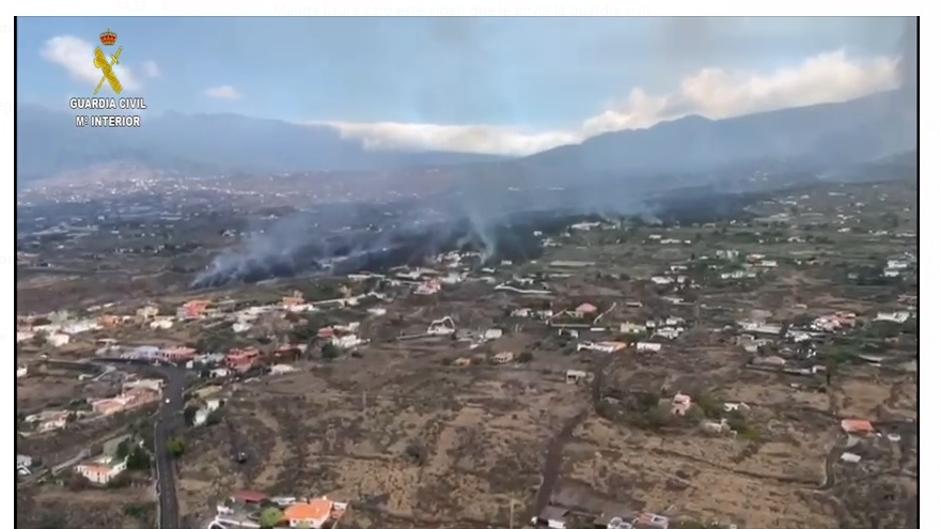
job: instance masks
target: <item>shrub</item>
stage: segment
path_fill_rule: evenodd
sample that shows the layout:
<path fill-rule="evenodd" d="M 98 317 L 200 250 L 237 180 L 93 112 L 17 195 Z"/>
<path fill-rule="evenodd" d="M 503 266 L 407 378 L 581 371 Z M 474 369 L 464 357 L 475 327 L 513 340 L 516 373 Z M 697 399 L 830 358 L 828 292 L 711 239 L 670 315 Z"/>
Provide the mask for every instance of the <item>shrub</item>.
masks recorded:
<path fill-rule="evenodd" d="M 644 412 L 659 405 L 659 397 L 653 393 L 646 392 L 642 392 L 635 395 L 634 397 L 637 409 Z"/>
<path fill-rule="evenodd" d="M 646 427 L 653 429 L 658 429 L 666 426 L 672 421 L 673 416 L 668 405 L 664 404 L 657 404 L 657 405 L 646 410 L 642 415 L 642 424 Z"/>
<path fill-rule="evenodd" d="M 166 447 L 168 451 L 172 456 L 177 458 L 181 456 L 185 451 L 185 444 L 180 438 L 174 438 L 167 441 Z"/>
<path fill-rule="evenodd" d="M 405 453 L 406 457 L 414 463 L 420 466 L 424 464 L 427 458 L 427 449 L 422 445 L 417 442 L 413 442 L 406 447 Z"/>
<path fill-rule="evenodd" d="M 129 440 L 124 438 L 118 445 L 115 451 L 115 457 L 118 459 L 122 459 L 128 456 L 130 451 L 129 446 Z"/>
<path fill-rule="evenodd" d="M 187 405 L 184 410 L 183 415 L 185 424 L 188 426 L 193 426 L 194 422 L 195 415 L 198 410 L 198 407 L 194 405 Z"/>
<path fill-rule="evenodd" d="M 206 425 L 211 426 L 217 424 L 221 422 L 222 408 L 217 409 L 210 412 L 206 419 Z"/>
<path fill-rule="evenodd" d="M 339 350 L 336 346 L 331 343 L 327 343 L 322 346 L 321 352 L 321 358 L 325 360 L 331 360 L 337 358 L 339 355 Z"/>
<path fill-rule="evenodd" d="M 147 519 L 152 509 L 151 504 L 147 503 L 132 503 L 124 506 L 122 510 L 125 515 L 136 519 L 143 520 Z"/>
<path fill-rule="evenodd" d="M 86 488 L 90 485 L 90 481 L 80 474 L 74 473 L 69 478 L 66 484 L 67 488 L 72 491 L 78 491 Z"/>
<path fill-rule="evenodd" d="M 710 393 L 706 391 L 703 391 L 698 394 L 693 396 L 693 402 L 698 405 L 705 417 L 712 419 L 716 419 L 720 417 L 723 409 L 721 403 Z"/>
<path fill-rule="evenodd" d="M 149 453 L 142 447 L 138 446 L 128 455 L 127 464 L 128 470 L 145 471 L 149 471 L 151 467 L 151 459 Z"/>
<path fill-rule="evenodd" d="M 122 473 L 117 476 L 113 478 L 107 483 L 106 487 L 110 489 L 124 488 L 129 485 L 131 481 L 130 476 L 126 473 Z"/>
<path fill-rule="evenodd" d="M 701 407 L 694 403 L 693 405 L 687 412 L 684 417 L 686 421 L 692 424 L 698 424 L 706 417 Z"/>

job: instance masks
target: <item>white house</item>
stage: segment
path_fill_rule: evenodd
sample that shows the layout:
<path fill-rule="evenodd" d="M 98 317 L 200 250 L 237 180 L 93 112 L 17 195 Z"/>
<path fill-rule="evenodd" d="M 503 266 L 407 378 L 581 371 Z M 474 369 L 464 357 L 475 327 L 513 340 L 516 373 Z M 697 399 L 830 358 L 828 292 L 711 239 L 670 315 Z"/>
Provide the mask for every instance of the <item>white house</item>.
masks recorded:
<path fill-rule="evenodd" d="M 657 330 L 655 334 L 671 340 L 678 338 L 684 330 L 682 327 L 662 327 Z"/>
<path fill-rule="evenodd" d="M 241 333 L 249 330 L 252 328 L 252 324 L 246 321 L 238 321 L 232 324 L 233 332 L 237 333 Z"/>
<path fill-rule="evenodd" d="M 62 331 L 67 334 L 76 334 L 99 329 L 101 328 L 96 319 L 88 319 L 76 321 L 63 326 Z"/>
<path fill-rule="evenodd" d="M 757 365 L 762 365 L 775 366 L 777 367 L 786 365 L 786 360 L 780 356 L 772 355 L 767 356 L 757 357 L 753 359 L 753 363 Z"/>
<path fill-rule="evenodd" d="M 503 333 L 502 329 L 496 328 L 489 328 L 484 333 L 484 340 L 495 340 L 502 337 Z"/>
<path fill-rule="evenodd" d="M 206 401 L 206 405 L 197 409 L 197 410 L 193 418 L 193 425 L 198 426 L 205 424 L 210 414 L 221 406 L 221 399 L 210 399 Z"/>
<path fill-rule="evenodd" d="M 152 305 L 148 305 L 137 309 L 136 314 L 139 318 L 144 319 L 151 319 L 155 317 L 159 314 L 159 307 Z"/>
<path fill-rule="evenodd" d="M 890 270 L 902 270 L 908 268 L 908 262 L 901 260 L 889 259 L 886 264 L 886 268 Z"/>
<path fill-rule="evenodd" d="M 456 326 L 450 316 L 446 316 L 440 319 L 432 321 L 427 330 L 427 334 L 434 335 L 452 335 L 456 330 Z"/>
<path fill-rule="evenodd" d="M 533 525 L 536 525 L 539 521 L 543 523 L 551 529 L 566 529 L 567 527 L 566 519 L 569 511 L 562 507 L 552 505 L 548 505 L 542 509 L 537 518 L 533 519 Z"/>
<path fill-rule="evenodd" d="M 347 349 L 355 347 L 363 343 L 363 341 L 357 335 L 353 334 L 348 334 L 341 336 L 335 336 L 331 339 L 331 343 L 335 346 L 341 349 Z"/>
<path fill-rule="evenodd" d="M 658 352 L 662 349 L 662 344 L 650 342 L 636 342 L 636 352 Z"/>
<path fill-rule="evenodd" d="M 275 364 L 270 367 L 270 373 L 273 375 L 277 375 L 284 374 L 296 371 L 296 368 L 288 364 Z"/>
<path fill-rule="evenodd" d="M 726 433 L 730 431 L 730 427 L 727 422 L 727 418 L 722 418 L 719 422 L 704 420 L 700 423 L 700 427 L 707 433 L 715 435 Z"/>
<path fill-rule="evenodd" d="M 492 361 L 497 364 L 503 364 L 511 362 L 514 358 L 514 353 L 510 352 L 499 352 L 492 356 Z"/>
<path fill-rule="evenodd" d="M 779 335 L 782 330 L 782 326 L 763 322 L 742 321 L 738 323 L 745 331 L 763 334 Z"/>
<path fill-rule="evenodd" d="M 721 279 L 733 279 L 752 278 L 756 277 L 756 273 L 752 272 L 748 272 L 744 270 L 739 269 L 731 272 L 722 272 L 720 275 Z"/>
<path fill-rule="evenodd" d="M 646 327 L 636 324 L 629 322 L 625 322 L 620 324 L 620 332 L 624 334 L 640 334 L 646 331 Z"/>
<path fill-rule="evenodd" d="M 906 311 L 898 311 L 894 312 L 878 312 L 875 321 L 890 321 L 895 323 L 902 324 L 908 320 L 910 316 L 910 312 Z"/>
<path fill-rule="evenodd" d="M 566 384 L 576 384 L 588 378 L 588 373 L 582 370 L 576 370 L 570 369 L 566 371 Z"/>
<path fill-rule="evenodd" d="M 414 293 L 420 295 L 433 295 L 441 290 L 441 283 L 437 280 L 429 280 L 420 284 L 415 288 Z"/>
<path fill-rule="evenodd" d="M 16 454 L 16 470 L 19 475 L 27 475 L 31 474 L 32 459 L 29 455 Z"/>
<path fill-rule="evenodd" d="M 156 329 L 165 330 L 172 328 L 173 324 L 173 318 L 169 316 L 164 317 L 158 317 L 149 323 L 149 327 L 152 329 Z"/>
<path fill-rule="evenodd" d="M 47 342 L 56 347 L 61 347 L 68 344 L 70 341 L 70 337 L 68 334 L 60 333 L 54 333 L 47 336 Z"/>
<path fill-rule="evenodd" d="M 857 463 L 861 460 L 861 456 L 857 454 L 849 452 L 843 452 L 840 457 L 840 460 L 847 463 Z"/>
<path fill-rule="evenodd" d="M 28 365 L 24 364 L 20 365 L 18 363 L 16 371 L 16 378 L 22 378 L 28 375 Z"/>
<path fill-rule="evenodd" d="M 451 272 L 446 275 L 447 276 L 442 277 L 440 281 L 445 284 L 452 285 L 462 282 L 464 278 L 464 275 L 459 273 Z"/>
<path fill-rule="evenodd" d="M 122 473 L 127 468 L 127 458 L 118 461 L 109 456 L 103 456 L 82 464 L 76 465 L 75 471 L 93 483 L 102 485 L 106 485 L 113 479 Z"/>
<path fill-rule="evenodd" d="M 157 378 L 146 378 L 144 379 L 132 380 L 124 382 L 122 385 L 122 391 L 128 391 L 135 388 L 144 388 L 156 393 L 161 393 L 164 385 L 163 379 Z"/>
<path fill-rule="evenodd" d="M 577 345 L 577 351 L 586 350 L 590 350 L 608 353 L 612 353 L 620 351 L 626 348 L 626 343 L 622 342 L 605 341 L 603 342 L 582 342 Z"/>

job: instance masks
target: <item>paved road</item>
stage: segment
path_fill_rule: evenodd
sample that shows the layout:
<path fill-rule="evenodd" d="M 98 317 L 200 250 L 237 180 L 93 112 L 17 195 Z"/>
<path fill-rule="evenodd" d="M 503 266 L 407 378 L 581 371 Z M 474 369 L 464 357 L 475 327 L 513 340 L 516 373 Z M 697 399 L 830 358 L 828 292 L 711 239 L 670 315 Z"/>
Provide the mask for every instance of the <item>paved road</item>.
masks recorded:
<path fill-rule="evenodd" d="M 157 483 L 160 502 L 160 517 L 158 529 L 178 529 L 179 523 L 175 477 L 175 463 L 166 448 L 167 442 L 172 436 L 183 424 L 183 392 L 185 385 L 185 375 L 174 368 L 161 368 L 165 373 L 166 384 L 164 390 L 164 402 L 158 415 L 154 430 L 155 444 L 154 448 L 157 472 Z"/>
<path fill-rule="evenodd" d="M 159 377 L 165 380 L 163 395 L 164 400 L 156 417 L 154 429 L 154 444 L 157 490 L 159 499 L 158 529 L 179 529 L 179 520 L 175 478 L 175 462 L 166 449 L 167 442 L 174 434 L 183 427 L 183 410 L 184 404 L 183 393 L 188 382 L 186 369 L 170 366 L 158 366 L 122 361 L 112 361 L 113 365 L 125 370 L 134 371 L 144 376 Z"/>

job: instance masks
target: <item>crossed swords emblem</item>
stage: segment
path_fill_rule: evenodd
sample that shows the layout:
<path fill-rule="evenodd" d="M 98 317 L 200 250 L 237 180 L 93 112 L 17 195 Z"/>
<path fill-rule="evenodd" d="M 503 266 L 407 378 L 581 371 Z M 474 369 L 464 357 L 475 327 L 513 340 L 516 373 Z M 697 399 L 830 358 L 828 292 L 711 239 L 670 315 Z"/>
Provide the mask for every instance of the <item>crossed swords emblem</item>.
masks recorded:
<path fill-rule="evenodd" d="M 93 62 L 95 67 L 101 70 L 103 75 L 94 91 L 95 96 L 100 90 L 106 80 L 116 94 L 120 94 L 123 88 L 112 67 L 119 63 L 119 59 L 124 47 L 119 47 L 116 53 L 108 59 L 100 47 L 96 47 L 94 54 L 95 57 Z"/>

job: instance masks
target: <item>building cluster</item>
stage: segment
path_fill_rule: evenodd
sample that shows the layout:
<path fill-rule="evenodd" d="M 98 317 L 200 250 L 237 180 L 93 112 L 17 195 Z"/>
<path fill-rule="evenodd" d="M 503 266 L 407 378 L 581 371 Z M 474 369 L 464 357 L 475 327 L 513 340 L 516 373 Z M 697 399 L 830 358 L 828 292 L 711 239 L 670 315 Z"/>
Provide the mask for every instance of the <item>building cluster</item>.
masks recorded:
<path fill-rule="evenodd" d="M 159 379 L 132 379 L 124 382 L 119 393 L 107 398 L 85 400 L 78 406 L 67 409 L 55 408 L 43 410 L 26 416 L 23 422 L 32 429 L 19 431 L 20 435 L 29 435 L 45 433 L 63 429 L 73 422 L 96 419 L 102 417 L 108 417 L 142 408 L 149 404 L 159 402 L 162 394 L 163 381 Z"/>
<path fill-rule="evenodd" d="M 331 500 L 327 497 L 273 496 L 257 491 L 244 490 L 235 492 L 225 501 L 216 505 L 216 515 L 209 525 L 209 529 L 236 528 L 258 528 L 260 519 L 274 527 L 283 527 L 317 529 L 330 529 L 337 526 L 349 508 L 349 503 Z"/>

